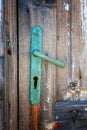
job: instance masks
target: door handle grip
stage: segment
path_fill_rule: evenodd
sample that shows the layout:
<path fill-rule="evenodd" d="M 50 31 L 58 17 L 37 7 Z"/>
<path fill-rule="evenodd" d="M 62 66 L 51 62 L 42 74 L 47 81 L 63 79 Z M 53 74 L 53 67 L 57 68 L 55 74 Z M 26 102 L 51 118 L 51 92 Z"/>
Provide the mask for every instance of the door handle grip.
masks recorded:
<path fill-rule="evenodd" d="M 41 51 L 34 50 L 33 53 L 33 55 L 41 58 L 45 60 L 58 66 L 58 67 L 63 68 L 65 67 L 65 63 L 62 61 L 51 57 L 46 55 L 45 54 L 40 52 Z"/>

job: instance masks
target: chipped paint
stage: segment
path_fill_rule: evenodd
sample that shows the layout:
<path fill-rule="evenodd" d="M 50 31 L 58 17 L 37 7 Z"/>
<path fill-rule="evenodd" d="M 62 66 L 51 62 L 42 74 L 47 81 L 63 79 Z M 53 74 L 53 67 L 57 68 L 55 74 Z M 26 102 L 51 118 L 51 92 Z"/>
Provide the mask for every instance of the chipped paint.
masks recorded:
<path fill-rule="evenodd" d="M 64 3 L 65 9 L 67 11 L 69 11 L 69 3 Z"/>
<path fill-rule="evenodd" d="M 50 98 L 48 96 L 47 101 L 48 104 L 50 102 Z"/>
<path fill-rule="evenodd" d="M 80 87 L 81 88 L 78 87 L 74 90 L 72 90 L 70 89 L 66 91 L 68 92 L 64 93 L 64 100 L 78 101 L 79 99 L 79 101 L 83 100 L 81 101 L 87 100 L 87 89 L 84 89 Z"/>
<path fill-rule="evenodd" d="M 82 1 L 84 0 L 80 0 L 80 4 L 81 16 L 82 30 L 82 42 L 84 46 L 82 50 L 82 53 L 80 59 L 80 67 L 83 72 L 84 70 L 84 73 L 82 73 L 83 80 L 82 83 L 82 87 L 83 87 L 87 88 L 87 79 L 86 81 L 87 77 L 87 0 Z"/>
<path fill-rule="evenodd" d="M 83 45 L 81 56 L 80 54 L 79 60 L 80 64 L 78 65 L 76 65 L 76 60 L 75 62 L 76 58 L 74 56 L 73 52 L 72 55 L 72 79 L 69 79 L 68 80 L 69 83 L 70 81 L 71 80 L 75 82 L 76 82 L 76 89 L 74 90 L 72 90 L 68 88 L 67 91 L 64 91 L 64 100 L 73 100 L 71 101 L 75 100 L 73 101 L 80 100 L 87 100 L 87 79 L 86 81 L 87 77 L 87 59 L 86 61 L 87 57 L 87 42 L 86 44 L 87 40 L 87 28 L 86 30 L 87 26 L 87 0 L 80 0 L 81 11 L 81 15 L 82 31 L 82 42 L 84 46 Z M 68 28 L 70 27 L 69 15 L 69 11 L 65 11 L 66 13 L 66 22 L 68 23 L 66 23 L 67 37 L 68 41 L 67 39 L 67 45 L 66 43 L 68 50 L 68 52 L 70 48 L 69 37 L 68 33 L 70 33 L 69 29 L 67 29 Z M 77 72 L 79 76 L 79 71 L 78 67 L 79 68 L 80 68 L 82 72 L 81 77 L 81 78 L 80 80 L 78 75 L 78 81 L 75 81 L 75 80 L 77 76 L 75 71 L 78 71 L 78 72 Z M 69 52 L 68 56 L 69 58 L 69 54 L 70 54 Z M 68 71 L 70 71 L 69 69 Z"/>
<path fill-rule="evenodd" d="M 87 44 L 87 28 L 86 30 L 87 26 L 87 0 L 82 1 L 84 0 L 80 0 L 81 11 L 81 15 L 82 25 L 82 37 L 83 43 Z"/>
<path fill-rule="evenodd" d="M 48 111 L 47 107 L 44 105 L 42 110 L 44 111 Z"/>
<path fill-rule="evenodd" d="M 72 69 L 71 66 L 72 68 L 71 63 L 72 59 L 71 54 L 72 56 L 71 47 L 72 46 L 71 39 L 71 26 L 70 13 L 70 6 L 69 2 L 68 2 L 64 3 L 64 5 L 65 16 L 66 22 L 66 42 L 67 50 L 67 54 L 68 68 L 68 84 L 69 84 L 71 80 L 72 83 Z"/>
<path fill-rule="evenodd" d="M 45 124 L 44 122 L 44 127 L 49 130 L 53 128 L 53 126 L 54 122 L 46 122 Z"/>

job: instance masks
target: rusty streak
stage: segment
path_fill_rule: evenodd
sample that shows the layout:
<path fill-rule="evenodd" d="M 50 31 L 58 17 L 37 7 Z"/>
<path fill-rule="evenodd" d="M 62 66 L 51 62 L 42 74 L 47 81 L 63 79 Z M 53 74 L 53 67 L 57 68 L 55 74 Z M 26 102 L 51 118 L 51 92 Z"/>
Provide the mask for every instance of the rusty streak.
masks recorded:
<path fill-rule="evenodd" d="M 40 105 L 31 105 L 32 118 L 32 123 L 33 127 L 32 125 L 33 129 L 34 130 L 39 130 L 38 125 L 39 127 L 39 119 L 40 109 Z"/>

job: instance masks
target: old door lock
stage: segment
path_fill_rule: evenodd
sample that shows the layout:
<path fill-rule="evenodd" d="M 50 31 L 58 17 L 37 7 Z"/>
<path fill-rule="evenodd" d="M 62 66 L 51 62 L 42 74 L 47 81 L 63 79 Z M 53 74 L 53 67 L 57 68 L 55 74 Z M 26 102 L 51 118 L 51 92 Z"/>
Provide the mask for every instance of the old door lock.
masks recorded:
<path fill-rule="evenodd" d="M 40 103 L 40 96 L 41 80 L 41 75 L 42 69 L 40 68 L 42 68 L 41 64 L 42 66 L 42 59 L 43 59 L 58 66 L 58 67 L 63 68 L 65 67 L 65 63 L 63 61 L 53 58 L 42 53 L 42 36 L 43 38 L 42 34 L 42 30 L 40 26 L 34 26 L 32 29 L 32 37 L 31 42 L 32 40 L 31 49 L 31 66 L 30 71 L 31 69 L 30 82 L 30 100 L 31 104 L 36 104 Z"/>

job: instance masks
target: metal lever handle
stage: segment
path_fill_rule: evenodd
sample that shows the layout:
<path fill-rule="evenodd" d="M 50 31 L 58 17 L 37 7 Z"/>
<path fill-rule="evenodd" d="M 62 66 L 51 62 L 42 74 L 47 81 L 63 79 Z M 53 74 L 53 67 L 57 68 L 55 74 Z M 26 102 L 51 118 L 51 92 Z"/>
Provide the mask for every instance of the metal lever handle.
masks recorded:
<path fill-rule="evenodd" d="M 34 50 L 33 53 L 33 55 L 39 57 L 43 59 L 56 65 L 61 68 L 64 68 L 65 67 L 65 63 L 63 61 L 53 58 L 42 53 L 40 51 Z"/>
<path fill-rule="evenodd" d="M 46 59 L 45 60 L 50 62 L 56 65 L 61 68 L 64 68 L 65 64 L 64 62 L 51 57 L 46 55 L 42 53 L 42 43 L 43 43 L 42 41 L 43 37 L 42 28 L 39 26 L 35 26 L 32 28 L 32 32 L 31 47 L 31 58 L 30 73 L 30 97 L 29 99 L 31 104 L 34 105 L 40 104 L 40 98 L 41 86 L 41 82 L 42 66 L 42 59 Z"/>

